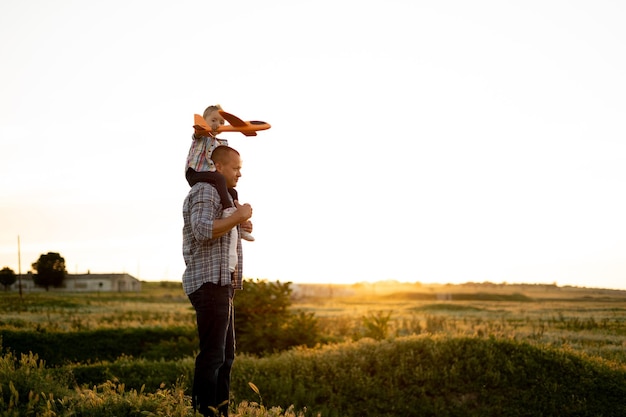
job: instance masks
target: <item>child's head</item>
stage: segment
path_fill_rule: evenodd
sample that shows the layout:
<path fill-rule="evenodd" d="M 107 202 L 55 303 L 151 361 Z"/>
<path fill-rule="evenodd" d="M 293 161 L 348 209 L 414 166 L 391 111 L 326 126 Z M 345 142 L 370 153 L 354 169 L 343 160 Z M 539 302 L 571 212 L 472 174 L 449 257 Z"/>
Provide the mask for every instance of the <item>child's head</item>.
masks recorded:
<path fill-rule="evenodd" d="M 218 111 L 222 109 L 219 104 L 217 105 L 212 105 L 206 108 L 203 114 L 203 118 L 204 118 L 207 124 L 212 130 L 214 134 L 217 134 L 217 128 L 225 124 L 225 120 Z"/>

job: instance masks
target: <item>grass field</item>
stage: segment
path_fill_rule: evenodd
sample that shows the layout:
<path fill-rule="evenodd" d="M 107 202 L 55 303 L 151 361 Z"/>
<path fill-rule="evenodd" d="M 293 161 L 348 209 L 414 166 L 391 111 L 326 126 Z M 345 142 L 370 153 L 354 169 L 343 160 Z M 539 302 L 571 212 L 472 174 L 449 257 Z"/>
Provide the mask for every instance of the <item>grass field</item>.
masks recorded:
<path fill-rule="evenodd" d="M 316 415 L 333 416 L 405 415 L 472 416 L 507 415 L 556 415 L 599 416 L 626 415 L 626 291 L 561 287 L 550 285 L 498 285 L 489 283 L 458 285 L 432 285 L 383 282 L 374 284 L 294 286 L 292 309 L 315 315 L 321 339 L 318 348 L 301 348 L 261 358 L 241 354 L 233 371 L 234 415 Z M 106 360 L 84 360 L 52 366 L 41 362 L 42 356 L 12 354 L 12 345 L 2 342 L 4 353 L 0 367 L 0 416 L 33 415 L 155 415 L 192 416 L 187 389 L 193 366 L 193 354 L 168 358 L 167 354 L 186 342 L 181 334 L 194 334 L 195 315 L 179 283 L 144 283 L 141 293 L 62 293 L 0 294 L 0 330 L 6 338 L 43 335 L 50 340 L 77 335 L 87 341 L 98 332 L 113 335 L 123 331 L 130 342 L 135 331 L 140 338 L 174 329 L 177 336 L 153 349 L 160 358 L 123 357 Z M 88 386 L 76 383 L 84 375 L 102 380 Z"/>
<path fill-rule="evenodd" d="M 516 339 L 553 346 L 562 346 L 587 354 L 614 360 L 626 365 L 626 291 L 535 285 L 497 285 L 493 284 L 435 285 L 428 286 L 411 284 L 379 283 L 375 285 L 354 286 L 352 295 L 307 297 L 296 303 L 298 308 L 313 312 L 318 316 L 326 334 L 344 336 L 355 329 L 367 327 L 384 328 L 384 337 L 414 334 L 444 334 L 448 336 L 490 336 Z"/>

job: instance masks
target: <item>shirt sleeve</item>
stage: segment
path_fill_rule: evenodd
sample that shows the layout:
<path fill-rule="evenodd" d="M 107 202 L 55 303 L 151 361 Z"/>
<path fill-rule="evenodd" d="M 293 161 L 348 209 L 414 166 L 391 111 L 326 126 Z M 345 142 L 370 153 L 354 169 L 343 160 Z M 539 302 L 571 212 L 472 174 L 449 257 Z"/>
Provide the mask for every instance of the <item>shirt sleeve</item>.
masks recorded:
<path fill-rule="evenodd" d="M 215 215 L 218 211 L 218 203 L 216 200 L 217 193 L 211 185 L 207 184 L 200 184 L 198 188 L 196 198 L 192 199 L 191 214 L 191 225 L 193 234 L 196 240 L 201 241 L 211 240 L 213 237 L 212 233 Z"/>

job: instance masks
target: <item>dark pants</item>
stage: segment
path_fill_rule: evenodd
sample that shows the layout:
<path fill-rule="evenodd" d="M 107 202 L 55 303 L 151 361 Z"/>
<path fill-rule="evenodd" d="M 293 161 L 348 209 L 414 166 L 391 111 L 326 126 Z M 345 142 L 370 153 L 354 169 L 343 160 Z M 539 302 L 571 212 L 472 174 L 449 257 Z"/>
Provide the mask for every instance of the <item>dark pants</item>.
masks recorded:
<path fill-rule="evenodd" d="M 236 189 L 227 187 L 225 178 L 221 173 L 208 171 L 198 172 L 189 167 L 186 172 L 186 178 L 190 186 L 192 186 L 199 182 L 206 182 L 212 184 L 215 188 L 220 198 L 223 208 L 228 208 L 233 206 L 228 197 L 229 193 L 234 201 L 238 201 L 238 194 Z"/>
<path fill-rule="evenodd" d="M 192 392 L 192 406 L 205 416 L 210 416 L 214 415 L 209 407 L 217 409 L 220 414 L 228 416 L 228 405 L 230 389 L 230 376 L 235 353 L 235 341 L 233 299 L 234 291 L 232 285 L 224 286 L 207 283 L 188 296 L 196 312 L 200 346 L 200 351 L 196 357 L 194 377 Z"/>

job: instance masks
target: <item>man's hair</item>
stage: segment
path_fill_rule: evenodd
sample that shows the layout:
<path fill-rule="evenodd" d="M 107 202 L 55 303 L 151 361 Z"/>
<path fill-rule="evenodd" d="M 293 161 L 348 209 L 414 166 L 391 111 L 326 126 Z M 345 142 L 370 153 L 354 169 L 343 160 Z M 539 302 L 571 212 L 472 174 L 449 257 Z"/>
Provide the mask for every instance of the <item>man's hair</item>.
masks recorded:
<path fill-rule="evenodd" d="M 225 145 L 221 145 L 214 149 L 212 153 L 211 158 L 214 163 L 219 163 L 224 164 L 228 162 L 231 154 L 233 153 L 237 155 L 240 155 L 238 151 L 230 147 Z"/>
<path fill-rule="evenodd" d="M 212 105 L 207 107 L 204 112 L 203 114 L 203 118 L 206 118 L 212 112 L 218 110 L 222 110 L 221 106 L 218 104 L 214 105 Z"/>

